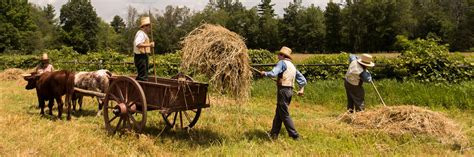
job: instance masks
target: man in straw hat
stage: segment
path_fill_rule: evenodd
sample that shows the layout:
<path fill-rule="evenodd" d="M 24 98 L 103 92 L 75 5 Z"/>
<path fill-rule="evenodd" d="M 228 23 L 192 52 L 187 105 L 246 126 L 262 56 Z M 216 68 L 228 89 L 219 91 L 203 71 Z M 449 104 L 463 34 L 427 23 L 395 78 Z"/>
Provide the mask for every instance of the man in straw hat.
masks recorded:
<path fill-rule="evenodd" d="M 40 64 L 36 66 L 35 71 L 38 75 L 43 73 L 46 72 L 53 72 L 54 70 L 53 65 L 49 63 L 49 59 L 47 54 L 45 53 L 44 52 L 40 58 Z"/>
<path fill-rule="evenodd" d="M 152 51 L 150 51 L 154 46 L 154 42 L 150 42 L 149 38 L 147 34 L 151 32 L 151 26 L 150 17 L 142 17 L 141 19 L 140 30 L 138 30 L 135 36 L 134 43 L 134 62 L 137 69 L 137 75 L 136 80 L 147 80 L 148 78 L 148 71 L 149 65 L 148 67 L 149 62 L 148 55 Z"/>
<path fill-rule="evenodd" d="M 350 62 L 347 73 L 346 72 L 344 84 L 348 101 L 347 106 L 348 111 L 352 113 L 354 112 L 363 111 L 364 109 L 364 102 L 365 92 L 363 86 L 362 87 L 363 82 L 371 82 L 372 80 L 371 74 L 367 70 L 368 67 L 372 67 L 375 65 L 372 61 L 372 56 L 368 54 L 363 54 L 359 57 L 351 54 L 349 58 L 349 62 Z"/>
<path fill-rule="evenodd" d="M 304 92 L 304 87 L 307 83 L 305 78 L 296 68 L 291 61 L 291 49 L 285 46 L 281 48 L 278 54 L 278 58 L 279 60 L 276 66 L 271 71 L 265 72 L 260 72 L 261 76 L 277 77 L 277 102 L 275 114 L 271 131 L 269 132 L 271 139 L 277 139 L 280 131 L 282 122 L 285 126 L 289 136 L 296 140 L 299 140 L 299 135 L 296 130 L 293 123 L 288 110 L 291 100 L 293 93 L 293 87 L 295 79 L 300 89 L 297 93 L 298 95 L 302 96 Z"/>

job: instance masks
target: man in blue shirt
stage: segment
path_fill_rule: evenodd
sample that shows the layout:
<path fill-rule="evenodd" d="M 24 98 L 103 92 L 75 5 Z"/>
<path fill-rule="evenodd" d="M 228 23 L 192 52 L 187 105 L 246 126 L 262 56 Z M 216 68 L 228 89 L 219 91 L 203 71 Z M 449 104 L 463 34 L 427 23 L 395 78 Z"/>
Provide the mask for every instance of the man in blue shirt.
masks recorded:
<path fill-rule="evenodd" d="M 281 129 L 281 124 L 284 124 L 289 135 L 291 137 L 296 140 L 299 140 L 299 136 L 300 137 L 295 128 L 292 120 L 289 114 L 288 108 L 290 104 L 293 93 L 293 87 L 295 79 L 300 89 L 297 93 L 301 97 L 304 93 L 304 87 L 307 83 L 305 78 L 296 68 L 291 61 L 291 49 L 287 47 L 282 47 L 278 55 L 279 62 L 277 64 L 272 70 L 267 72 L 260 72 L 261 76 L 277 77 L 277 105 L 273 122 L 272 128 L 270 132 L 270 137 L 276 140 Z"/>
<path fill-rule="evenodd" d="M 368 67 L 372 67 L 375 65 L 372 61 L 372 56 L 367 54 L 362 54 L 359 59 L 357 56 L 351 54 L 349 58 L 349 65 L 348 70 L 345 76 L 344 84 L 348 101 L 347 106 L 347 110 L 352 113 L 356 110 L 356 112 L 364 110 L 364 102 L 365 92 L 363 86 L 362 87 L 363 82 L 371 82 L 372 80 L 371 74 L 367 70 Z"/>

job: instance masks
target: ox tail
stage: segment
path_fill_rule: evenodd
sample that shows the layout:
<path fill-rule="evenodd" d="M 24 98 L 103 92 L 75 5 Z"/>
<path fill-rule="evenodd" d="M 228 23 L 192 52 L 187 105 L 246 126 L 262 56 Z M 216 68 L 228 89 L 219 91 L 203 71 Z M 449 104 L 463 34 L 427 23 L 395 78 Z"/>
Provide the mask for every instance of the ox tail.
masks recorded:
<path fill-rule="evenodd" d="M 66 96 L 65 100 L 67 108 L 67 119 L 70 120 L 71 118 L 70 114 L 71 110 L 71 107 L 72 97 L 74 93 L 75 79 L 75 72 L 70 71 L 66 71 L 66 88 L 65 86 L 66 92 Z"/>

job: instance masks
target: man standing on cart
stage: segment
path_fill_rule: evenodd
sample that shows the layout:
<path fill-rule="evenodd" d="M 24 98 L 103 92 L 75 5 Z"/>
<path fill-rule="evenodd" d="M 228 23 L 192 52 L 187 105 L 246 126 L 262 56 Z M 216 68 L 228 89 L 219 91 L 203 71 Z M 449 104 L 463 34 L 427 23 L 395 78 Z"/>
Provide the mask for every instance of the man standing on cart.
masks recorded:
<path fill-rule="evenodd" d="M 134 62 L 137 69 L 137 75 L 136 80 L 140 80 L 144 81 L 148 80 L 149 59 L 148 55 L 152 52 L 150 51 L 154 46 L 154 42 L 150 42 L 149 38 L 147 34 L 151 32 L 151 26 L 150 17 L 142 17 L 141 19 L 140 30 L 138 30 L 135 36 L 134 41 Z"/>

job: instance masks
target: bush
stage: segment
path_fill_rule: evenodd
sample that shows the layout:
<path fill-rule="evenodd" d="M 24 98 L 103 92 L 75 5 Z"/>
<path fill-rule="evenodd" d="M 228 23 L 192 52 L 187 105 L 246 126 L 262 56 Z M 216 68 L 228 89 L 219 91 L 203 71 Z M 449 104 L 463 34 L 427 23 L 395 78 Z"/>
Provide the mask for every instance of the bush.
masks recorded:
<path fill-rule="evenodd" d="M 35 67 L 39 62 L 38 59 L 38 55 L 19 55 L 13 54 L 15 55 L 1 55 L 0 58 L 0 70 L 3 70 L 11 68 L 17 68 L 26 69 Z"/>
<path fill-rule="evenodd" d="M 306 78 L 310 80 L 329 79 L 340 79 L 344 78 L 345 73 L 347 69 L 348 60 L 349 54 L 343 52 L 339 54 L 335 55 L 319 55 L 309 58 L 305 61 L 303 65 L 301 65 L 297 67 L 300 71 Z M 304 64 L 312 64 L 321 65 L 319 66 L 305 66 Z M 332 64 L 330 65 L 339 64 L 339 66 L 325 66 L 328 64 Z"/>
<path fill-rule="evenodd" d="M 430 38 L 426 39 L 418 39 L 410 41 L 405 36 L 397 36 L 397 42 L 396 44 L 402 47 L 401 55 L 394 69 L 395 73 L 403 79 L 413 79 L 424 82 L 458 82 L 471 79 L 473 70 L 463 56 L 457 55 L 449 55 L 448 45 L 439 45 L 438 40 Z M 467 66 L 467 68 L 462 68 L 459 66 Z"/>
<path fill-rule="evenodd" d="M 277 57 L 276 59 L 275 54 L 267 50 L 261 49 L 256 50 L 254 49 L 249 49 L 248 51 L 251 65 L 252 64 L 267 64 L 276 63 L 277 61 Z"/>

